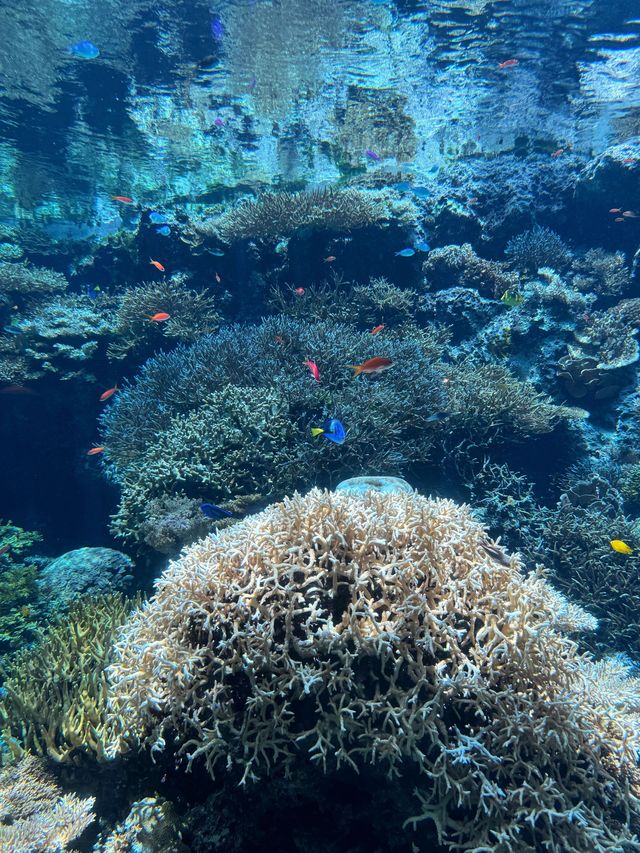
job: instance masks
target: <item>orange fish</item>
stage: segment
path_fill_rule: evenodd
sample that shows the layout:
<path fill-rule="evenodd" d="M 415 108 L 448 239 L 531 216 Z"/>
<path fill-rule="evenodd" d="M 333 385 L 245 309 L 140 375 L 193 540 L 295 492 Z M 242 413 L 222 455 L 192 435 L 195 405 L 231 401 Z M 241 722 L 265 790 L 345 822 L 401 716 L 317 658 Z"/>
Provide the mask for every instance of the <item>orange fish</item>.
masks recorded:
<path fill-rule="evenodd" d="M 275 335 L 273 339 L 276 343 L 280 345 L 284 345 L 285 342 L 283 337 L 280 335 Z"/>
<path fill-rule="evenodd" d="M 614 222 L 623 222 L 626 220 L 622 217 L 616 217 L 614 220 Z"/>
<path fill-rule="evenodd" d="M 152 321 L 159 323 L 170 319 L 171 314 L 164 312 L 158 312 L 148 318 Z"/>
<path fill-rule="evenodd" d="M 299 287 L 294 289 L 294 293 L 298 296 L 302 296 L 305 294 L 305 290 L 303 287 Z"/>
<path fill-rule="evenodd" d="M 609 210 L 609 213 L 614 214 L 619 214 L 623 211 L 622 210 L 621 208 L 613 208 Z"/>
<path fill-rule="evenodd" d="M 498 64 L 498 69 L 504 69 L 514 67 L 519 64 L 519 59 L 509 59 Z"/>
<path fill-rule="evenodd" d="M 314 378 L 317 382 L 320 382 L 320 374 L 319 369 L 316 363 L 310 359 L 306 359 L 303 364 L 308 367 L 312 374 Z"/>
<path fill-rule="evenodd" d="M 564 152 L 564 148 L 559 148 L 550 155 L 553 158 L 557 158 L 561 156 Z"/>
<path fill-rule="evenodd" d="M 117 385 L 105 391 L 100 395 L 99 400 L 101 403 L 107 400 L 118 390 L 119 390 Z"/>
<path fill-rule="evenodd" d="M 152 265 L 161 272 L 165 272 L 165 267 L 158 261 L 150 258 L 150 264 Z"/>
<path fill-rule="evenodd" d="M 134 200 L 130 197 L 126 196 L 114 195 L 115 196 L 111 196 L 112 200 L 115 200 L 124 204 L 132 204 Z"/>
<path fill-rule="evenodd" d="M 375 326 L 371 331 L 371 335 L 376 335 L 382 331 L 385 327 L 384 324 L 382 324 Z"/>
<path fill-rule="evenodd" d="M 92 456 L 102 453 L 105 449 L 105 446 L 98 446 L 91 448 L 87 453 L 87 455 Z"/>
<path fill-rule="evenodd" d="M 221 278 L 217 271 L 216 273 L 215 271 L 214 278 L 215 276 L 215 280 L 219 285 L 221 282 Z"/>
<path fill-rule="evenodd" d="M 365 361 L 359 365 L 349 365 L 354 371 L 354 377 L 363 374 L 378 374 L 388 369 L 392 366 L 393 362 L 391 359 L 384 357 L 374 357 Z"/>
<path fill-rule="evenodd" d="M 333 263 L 336 259 L 336 257 L 331 255 L 327 257 L 324 260 L 325 263 Z"/>
<path fill-rule="evenodd" d="M 626 218 L 638 218 L 638 214 L 635 213 L 631 211 L 627 210 L 622 213 L 622 216 Z"/>

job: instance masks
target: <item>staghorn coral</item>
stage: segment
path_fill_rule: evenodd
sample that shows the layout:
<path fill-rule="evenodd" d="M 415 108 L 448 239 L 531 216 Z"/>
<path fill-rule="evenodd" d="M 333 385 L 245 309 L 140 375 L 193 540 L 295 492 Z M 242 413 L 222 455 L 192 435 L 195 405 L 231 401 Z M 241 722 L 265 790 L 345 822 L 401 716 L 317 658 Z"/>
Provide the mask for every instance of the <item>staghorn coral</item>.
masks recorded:
<path fill-rule="evenodd" d="M 546 227 L 536 225 L 533 229 L 525 231 L 509 240 L 505 249 L 505 255 L 520 272 L 535 272 L 542 267 L 548 267 L 561 271 L 565 270 L 571 262 L 571 254 L 569 248 L 555 232 Z"/>
<path fill-rule="evenodd" d="M 590 292 L 603 296 L 619 296 L 629 289 L 631 282 L 631 271 L 626 265 L 624 253 L 620 252 L 611 253 L 599 248 L 587 250 L 583 257 L 575 259 L 572 265 L 572 286 L 581 291 Z"/>
<path fill-rule="evenodd" d="M 107 353 L 110 359 L 121 360 L 144 347 L 153 347 L 163 337 L 180 341 L 191 341 L 216 329 L 221 317 L 215 308 L 215 299 L 206 292 L 192 290 L 186 286 L 186 278 L 181 275 L 176 275 L 167 281 L 147 282 L 126 290 L 119 303 L 112 332 L 115 338 L 109 345 Z M 162 323 L 151 322 L 149 318 L 159 311 L 169 313 L 171 318 Z"/>
<path fill-rule="evenodd" d="M 41 538 L 40 534 L 24 530 L 8 522 L 0 524 L 0 547 L 9 546 L 9 550 L 0 555 L 0 654 L 5 655 L 25 645 L 36 637 L 38 629 L 38 619 L 41 614 L 38 599 L 37 579 L 40 561 L 30 553 Z"/>
<path fill-rule="evenodd" d="M 516 289 L 519 282 L 517 274 L 506 270 L 506 265 L 500 262 L 487 260 L 477 255 L 469 242 L 462 245 L 451 245 L 432 250 L 422 268 L 425 275 L 427 287 L 432 290 L 441 290 L 458 287 L 472 289 L 485 296 L 498 298 L 506 291 Z"/>
<path fill-rule="evenodd" d="M 67 613 L 50 625 L 37 646 L 17 652 L 9 664 L 0 705 L 0 716 L 3 737 L 15 752 L 22 750 L 51 759 L 58 763 L 80 764 L 86 760 L 101 762 L 105 760 L 108 743 L 115 735 L 115 721 L 106 721 L 106 682 L 104 670 L 110 660 L 115 633 L 126 617 L 132 604 L 139 603 L 139 599 L 132 601 L 116 594 L 93 598 L 86 598 L 72 604 Z"/>
<path fill-rule="evenodd" d="M 308 192 L 292 193 L 265 193 L 253 201 L 244 201 L 231 208 L 216 219 L 206 221 L 195 227 L 204 236 L 216 236 L 227 242 L 248 239 L 271 239 L 290 235 L 302 227 L 334 231 L 352 230 L 365 227 L 386 219 L 388 214 L 386 193 L 377 191 L 327 188 Z"/>
<path fill-rule="evenodd" d="M 440 844 L 451 850 L 521 851 L 547 848 L 585 853 L 620 850 L 633 842 L 640 814 L 636 753 L 640 742 L 640 682 L 619 659 L 596 663 L 581 655 L 564 632 L 594 629 L 596 620 L 555 592 L 538 572 L 524 577 L 517 558 L 504 555 L 464 506 L 405 493 L 332 494 L 314 489 L 306 497 L 296 496 L 186 550 L 157 583 L 156 595 L 124 624 L 109 671 L 111 708 L 126 723 L 120 750 L 140 742 L 158 754 L 171 744 L 189 763 L 202 762 L 211 774 L 226 774 L 245 783 L 312 763 L 325 773 L 374 765 L 387 773 L 391 798 L 394 776 L 415 773 L 417 812 L 404 826 L 415 849 L 423 849 L 422 821 L 434 821 Z"/>
<path fill-rule="evenodd" d="M 189 849 L 182 843 L 180 821 L 171 802 L 159 797 L 147 797 L 142 800 L 132 803 L 128 816 L 108 836 L 94 845 L 92 853 L 184 853 L 188 853 Z"/>
<path fill-rule="evenodd" d="M 31 853 L 63 850 L 91 824 L 94 818 L 92 812 L 94 798 L 80 799 L 72 794 L 64 794 L 53 778 L 46 770 L 44 762 L 33 756 L 26 755 L 16 764 L 7 766 L 0 770 L 0 849 L 5 853 Z"/>

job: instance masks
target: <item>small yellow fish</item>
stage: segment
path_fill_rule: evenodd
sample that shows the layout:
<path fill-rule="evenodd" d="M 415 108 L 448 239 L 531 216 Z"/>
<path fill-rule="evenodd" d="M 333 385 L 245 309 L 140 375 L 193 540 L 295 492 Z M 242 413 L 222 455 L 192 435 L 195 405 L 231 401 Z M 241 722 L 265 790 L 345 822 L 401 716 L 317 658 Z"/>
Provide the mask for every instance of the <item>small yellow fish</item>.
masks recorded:
<path fill-rule="evenodd" d="M 610 545 L 614 551 L 618 553 L 627 554 L 633 554 L 633 549 L 627 544 L 621 540 L 611 540 Z"/>
<path fill-rule="evenodd" d="M 516 291 L 511 290 L 507 290 L 499 299 L 506 305 L 510 307 L 516 307 L 522 304 L 524 300 L 523 296 Z"/>

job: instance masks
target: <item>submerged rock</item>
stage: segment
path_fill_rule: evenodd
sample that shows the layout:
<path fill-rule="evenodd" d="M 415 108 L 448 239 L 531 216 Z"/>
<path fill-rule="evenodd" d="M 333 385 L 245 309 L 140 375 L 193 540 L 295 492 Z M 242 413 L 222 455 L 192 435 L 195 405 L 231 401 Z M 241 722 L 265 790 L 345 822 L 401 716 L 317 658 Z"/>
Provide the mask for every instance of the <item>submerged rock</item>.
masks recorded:
<path fill-rule="evenodd" d="M 67 607 L 70 603 L 84 595 L 96 595 L 128 590 L 133 578 L 134 562 L 125 554 L 113 549 L 101 547 L 84 547 L 66 553 L 51 562 L 43 571 L 38 581 L 41 593 L 47 597 L 52 608 Z"/>
<path fill-rule="evenodd" d="M 355 494 L 362 494 L 368 491 L 376 491 L 382 493 L 401 492 L 410 493 L 414 491 L 408 482 L 402 478 L 391 476 L 374 476 L 360 476 L 347 479 L 339 483 L 335 490 L 337 492 L 347 492 Z"/>

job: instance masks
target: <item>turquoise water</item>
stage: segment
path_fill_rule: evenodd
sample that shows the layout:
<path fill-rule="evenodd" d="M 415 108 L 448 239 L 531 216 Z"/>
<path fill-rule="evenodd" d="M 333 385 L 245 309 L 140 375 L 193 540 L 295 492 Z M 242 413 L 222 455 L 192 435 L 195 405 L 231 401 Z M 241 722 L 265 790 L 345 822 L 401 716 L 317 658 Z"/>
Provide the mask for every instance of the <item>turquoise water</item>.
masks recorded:
<path fill-rule="evenodd" d="M 0 852 L 61 851 L 392 853 L 396 851 L 640 851 L 639 683 L 640 423 L 640 9 L 629 0 L 432 0 L 247 0 L 240 2 L 139 0 L 0 2 Z"/>

